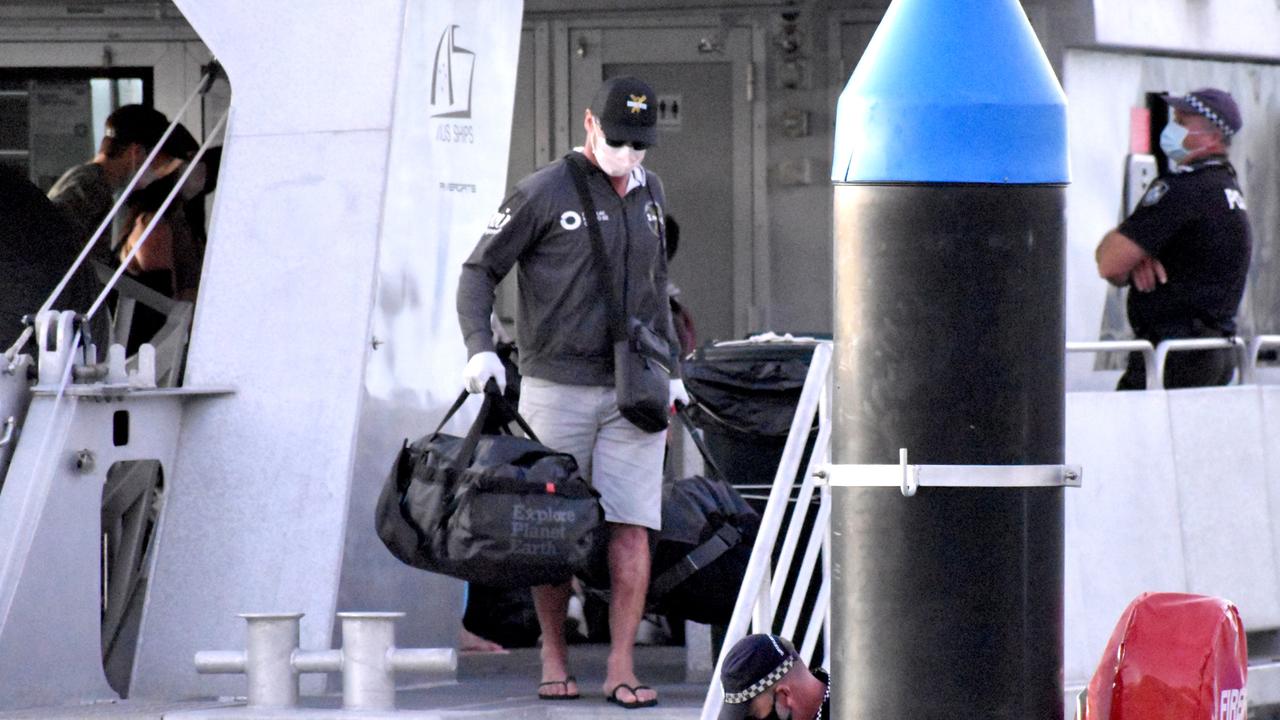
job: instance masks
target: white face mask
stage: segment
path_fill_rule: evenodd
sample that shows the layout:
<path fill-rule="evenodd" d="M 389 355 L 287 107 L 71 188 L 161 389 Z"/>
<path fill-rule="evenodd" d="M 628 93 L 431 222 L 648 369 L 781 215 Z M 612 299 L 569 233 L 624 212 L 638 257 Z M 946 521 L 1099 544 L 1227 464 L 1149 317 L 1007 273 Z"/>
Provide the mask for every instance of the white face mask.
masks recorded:
<path fill-rule="evenodd" d="M 597 124 L 595 133 L 593 133 L 592 150 L 599 166 L 604 172 L 612 177 L 624 177 L 628 175 L 643 162 L 646 150 L 637 151 L 628 144 L 616 148 L 608 145 L 604 135 Z"/>

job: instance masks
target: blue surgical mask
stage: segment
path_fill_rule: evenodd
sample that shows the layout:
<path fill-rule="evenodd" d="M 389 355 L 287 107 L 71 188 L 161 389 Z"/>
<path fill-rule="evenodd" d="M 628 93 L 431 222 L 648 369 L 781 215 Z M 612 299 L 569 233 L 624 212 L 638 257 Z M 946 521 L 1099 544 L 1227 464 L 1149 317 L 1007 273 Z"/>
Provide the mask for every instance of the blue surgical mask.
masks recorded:
<path fill-rule="evenodd" d="M 1170 121 L 1164 128 L 1160 137 L 1160 146 L 1165 155 L 1174 163 L 1181 163 L 1191 152 L 1182 145 L 1189 133 L 1187 129 L 1178 123 Z"/>

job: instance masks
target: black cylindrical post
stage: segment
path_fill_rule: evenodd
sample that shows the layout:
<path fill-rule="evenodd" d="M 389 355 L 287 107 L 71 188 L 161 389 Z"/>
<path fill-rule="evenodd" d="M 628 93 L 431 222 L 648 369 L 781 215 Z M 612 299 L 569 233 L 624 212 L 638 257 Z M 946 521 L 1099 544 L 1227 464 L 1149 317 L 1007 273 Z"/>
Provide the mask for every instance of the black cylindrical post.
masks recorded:
<path fill-rule="evenodd" d="M 894 464 L 905 447 L 911 463 L 937 465 L 1054 465 L 1063 463 L 1065 100 L 1017 0 L 895 0 L 840 100 L 835 159 L 835 354 L 832 459 L 835 464 Z M 1063 514 L 1062 488 L 924 487 L 910 497 L 891 487 L 834 487 L 832 520 L 832 696 L 834 717 L 918 720 L 965 718 L 1036 720 L 1062 718 Z"/>

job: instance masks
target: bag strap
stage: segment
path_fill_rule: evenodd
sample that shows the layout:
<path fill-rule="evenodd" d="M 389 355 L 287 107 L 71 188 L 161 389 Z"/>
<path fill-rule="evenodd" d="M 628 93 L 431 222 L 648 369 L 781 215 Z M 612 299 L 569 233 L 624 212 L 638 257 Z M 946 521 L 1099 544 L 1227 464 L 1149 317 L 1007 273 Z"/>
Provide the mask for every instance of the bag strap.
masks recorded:
<path fill-rule="evenodd" d="M 397 457 L 395 468 L 395 476 L 396 486 L 402 497 L 409 487 L 412 477 L 412 459 L 408 439 L 406 438 Z"/>
<path fill-rule="evenodd" d="M 707 467 L 718 479 L 727 483 L 728 479 L 713 458 L 704 440 L 688 416 L 688 409 L 685 404 L 677 402 L 675 405 L 676 415 L 685 428 L 699 451 Z"/>
<path fill-rule="evenodd" d="M 466 401 L 470 393 L 464 389 L 444 416 L 432 434 L 436 434 L 440 433 L 444 426 L 458 411 Z"/>
<path fill-rule="evenodd" d="M 733 525 L 726 522 L 713 536 L 692 551 L 673 567 L 669 568 L 653 580 L 649 590 L 650 594 L 660 598 L 675 588 L 700 569 L 709 565 L 741 541 L 742 535 Z"/>
<path fill-rule="evenodd" d="M 624 314 L 625 297 L 619 300 L 612 278 L 612 270 L 599 226 L 597 213 L 587 183 L 584 165 L 586 161 L 579 153 L 571 152 L 564 157 L 584 211 L 583 221 L 587 228 L 593 250 L 600 263 L 602 271 L 598 277 L 600 295 L 607 300 L 610 331 L 614 342 L 627 338 L 627 331 Z M 626 269 L 624 261 L 624 277 Z"/>
<path fill-rule="evenodd" d="M 526 421 L 519 413 L 517 409 L 512 407 L 501 392 L 497 390 L 496 381 L 490 380 L 485 389 L 486 397 L 492 397 L 497 406 L 515 420 L 521 429 L 530 440 L 541 444 L 541 442 Z"/>

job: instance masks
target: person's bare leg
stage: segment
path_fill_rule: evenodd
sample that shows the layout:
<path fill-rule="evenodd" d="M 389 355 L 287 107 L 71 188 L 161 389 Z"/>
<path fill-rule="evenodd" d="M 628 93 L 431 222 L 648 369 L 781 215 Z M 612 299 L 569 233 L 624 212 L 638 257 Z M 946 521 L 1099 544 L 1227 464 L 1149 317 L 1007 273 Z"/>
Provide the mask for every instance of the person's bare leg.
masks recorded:
<path fill-rule="evenodd" d="M 534 586 L 531 590 L 542 636 L 541 658 L 542 662 L 542 683 L 563 681 L 569 676 L 567 656 L 568 652 L 565 631 L 568 603 L 572 590 L 569 581 L 559 585 L 548 585 Z M 579 692 L 575 681 L 562 685 L 550 685 L 539 689 L 543 696 L 563 695 L 574 695 Z"/>
<path fill-rule="evenodd" d="M 634 670 L 634 646 L 637 630 L 642 618 L 649 580 L 650 564 L 648 530 L 641 526 L 610 523 L 609 560 L 611 587 L 609 614 L 611 646 L 603 689 L 607 696 L 621 683 L 633 687 L 640 684 Z M 652 688 L 640 691 L 638 698 L 625 690 L 618 691 L 617 698 L 622 702 L 656 700 L 657 694 Z"/>

